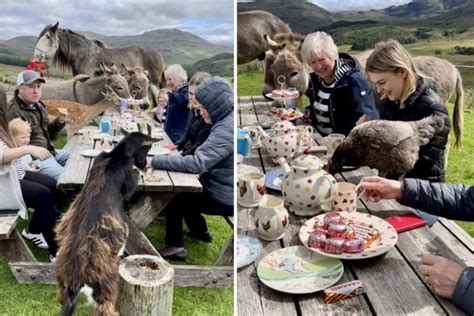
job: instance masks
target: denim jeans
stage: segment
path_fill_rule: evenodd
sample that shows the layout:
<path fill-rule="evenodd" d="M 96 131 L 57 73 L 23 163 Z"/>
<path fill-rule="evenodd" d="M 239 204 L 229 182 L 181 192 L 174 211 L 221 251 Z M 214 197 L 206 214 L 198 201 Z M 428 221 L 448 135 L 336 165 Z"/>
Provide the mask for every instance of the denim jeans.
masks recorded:
<path fill-rule="evenodd" d="M 40 168 L 40 173 L 47 175 L 53 178 L 57 181 L 60 175 L 63 171 L 70 154 L 70 152 L 65 150 L 57 150 L 56 155 L 47 159 L 42 161 L 38 160 L 34 160 L 34 165 L 38 165 Z"/>

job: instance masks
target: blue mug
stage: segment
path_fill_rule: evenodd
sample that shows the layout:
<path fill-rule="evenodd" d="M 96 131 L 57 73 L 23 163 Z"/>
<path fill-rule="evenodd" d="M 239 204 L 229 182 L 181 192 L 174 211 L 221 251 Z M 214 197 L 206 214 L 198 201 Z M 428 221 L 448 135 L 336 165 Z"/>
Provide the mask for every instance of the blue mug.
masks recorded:
<path fill-rule="evenodd" d="M 109 118 L 102 118 L 101 122 L 100 123 L 100 128 L 101 132 L 106 133 L 108 133 L 110 129 L 111 125 L 111 122 Z"/>
<path fill-rule="evenodd" d="M 251 139 L 250 141 L 249 131 L 245 130 L 238 130 L 237 139 L 237 150 L 238 154 L 240 154 L 245 157 L 247 157 L 250 151 Z"/>

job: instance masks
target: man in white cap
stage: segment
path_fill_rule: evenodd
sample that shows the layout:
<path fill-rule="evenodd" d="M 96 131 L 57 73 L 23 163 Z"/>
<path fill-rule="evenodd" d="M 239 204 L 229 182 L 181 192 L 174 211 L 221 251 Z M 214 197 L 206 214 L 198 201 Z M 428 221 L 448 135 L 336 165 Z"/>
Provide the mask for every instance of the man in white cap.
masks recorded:
<path fill-rule="evenodd" d="M 50 123 L 45 105 L 40 101 L 41 97 L 41 83 L 45 83 L 45 80 L 34 71 L 30 70 L 26 70 L 21 72 L 17 77 L 16 88 L 13 99 L 8 103 L 7 109 L 11 120 L 18 117 L 29 123 L 31 127 L 31 137 L 30 144 L 46 148 L 54 156 L 39 163 L 40 172 L 50 176 L 57 180 L 62 172 L 69 156 L 69 152 L 62 150 L 56 150 L 51 143 L 51 139 L 55 139 L 65 124 L 68 115 L 67 110 L 63 109 L 55 120 Z"/>

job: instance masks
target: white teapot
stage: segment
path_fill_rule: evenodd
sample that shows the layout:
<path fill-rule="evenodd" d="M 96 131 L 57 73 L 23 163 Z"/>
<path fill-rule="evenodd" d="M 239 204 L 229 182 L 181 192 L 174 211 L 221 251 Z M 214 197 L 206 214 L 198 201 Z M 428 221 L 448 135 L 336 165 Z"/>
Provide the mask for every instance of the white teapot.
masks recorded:
<path fill-rule="evenodd" d="M 322 170 L 323 164 L 317 157 L 310 155 L 303 155 L 296 158 L 292 161 L 291 166 L 283 159 L 278 160 L 283 170 L 283 175 L 281 184 L 283 196 L 289 206 L 289 210 L 297 215 L 308 216 L 312 216 L 321 212 L 325 209 L 329 209 L 332 201 L 337 193 L 337 184 L 334 177 Z"/>
<path fill-rule="evenodd" d="M 265 148 L 275 162 L 281 157 L 290 160 L 306 148 L 302 136 L 312 132 L 309 126 L 298 130 L 290 121 L 282 121 L 273 125 L 271 134 L 266 133 L 262 128 L 258 126 L 257 129 L 259 136 L 259 141 Z M 307 127 L 308 131 L 306 131 Z"/>
<path fill-rule="evenodd" d="M 271 241 L 280 239 L 284 236 L 285 230 L 289 224 L 289 216 L 288 211 L 284 208 L 284 203 L 282 199 L 271 195 L 264 195 L 254 216 L 255 225 L 260 238 Z"/>

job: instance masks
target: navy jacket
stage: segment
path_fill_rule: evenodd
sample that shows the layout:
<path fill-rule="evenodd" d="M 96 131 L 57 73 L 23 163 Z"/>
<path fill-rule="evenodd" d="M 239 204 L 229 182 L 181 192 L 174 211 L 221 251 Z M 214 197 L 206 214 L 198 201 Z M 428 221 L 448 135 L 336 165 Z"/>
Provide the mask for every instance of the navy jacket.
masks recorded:
<path fill-rule="evenodd" d="M 444 217 L 451 219 L 467 221 L 474 221 L 474 186 L 468 186 L 459 184 L 432 183 L 424 180 L 406 178 L 403 181 L 400 203 L 408 206 L 425 210 L 432 214 Z M 453 303 L 470 315 L 474 314 L 474 267 L 469 267 L 464 270 L 457 284 L 452 299 Z"/>
<path fill-rule="evenodd" d="M 187 129 L 189 122 L 191 118 L 191 114 L 188 108 L 189 99 L 188 94 L 188 84 L 186 83 L 176 91 L 174 91 L 169 93 L 169 99 L 166 116 L 166 120 L 164 128 L 165 131 L 173 143 L 176 143 L 185 133 Z"/>
<path fill-rule="evenodd" d="M 176 148 L 181 151 L 183 156 L 190 155 L 194 154 L 195 150 L 206 140 L 209 135 L 211 129 L 211 125 L 207 124 L 199 113 L 194 114 L 188 128 L 186 134 L 175 144 L 179 147 Z"/>
<path fill-rule="evenodd" d="M 329 112 L 331 113 L 333 126 L 332 127 L 334 133 L 338 133 L 348 135 L 360 117 L 365 114 L 372 120 L 379 119 L 379 114 L 375 105 L 373 92 L 360 70 L 360 64 L 356 59 L 347 54 L 340 53 L 338 57 L 344 59 L 353 65 L 353 69 L 345 73 L 336 84 L 330 96 Z M 315 73 L 311 73 L 309 85 L 305 94 L 310 98 L 310 105 L 306 108 L 311 110 L 311 120 L 314 121 L 316 119 L 314 113 L 313 104 L 322 84 L 319 78 Z"/>
<path fill-rule="evenodd" d="M 153 158 L 152 165 L 155 169 L 194 173 L 195 174 L 200 174 L 200 179 L 203 185 L 205 194 L 209 194 L 214 200 L 226 205 L 233 205 L 234 187 L 233 171 L 234 155 L 234 115 L 233 110 L 234 106 L 233 91 L 226 80 L 219 77 L 213 77 L 198 86 L 196 92 L 196 98 L 204 107 L 209 113 L 212 123 L 211 131 L 205 142 L 195 150 L 194 155 L 180 156 L 181 155 L 169 156 L 157 156 Z"/>
<path fill-rule="evenodd" d="M 418 81 L 416 90 L 409 97 L 405 102 L 405 107 L 400 110 L 400 105 L 387 99 L 382 101 L 380 105 L 380 114 L 382 119 L 397 121 L 416 121 L 432 115 L 437 115 L 444 118 L 444 126 L 441 132 L 434 136 L 428 144 L 420 147 L 419 158 L 416 163 L 413 170 L 408 173 L 405 177 L 422 179 L 434 182 L 445 182 L 445 170 L 444 170 L 446 146 L 450 129 L 450 121 L 446 107 L 442 103 L 438 95 L 428 86 L 424 80 L 420 78 Z"/>

